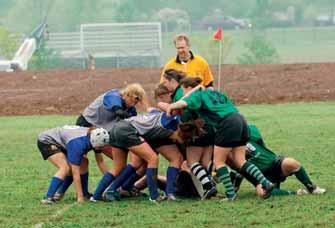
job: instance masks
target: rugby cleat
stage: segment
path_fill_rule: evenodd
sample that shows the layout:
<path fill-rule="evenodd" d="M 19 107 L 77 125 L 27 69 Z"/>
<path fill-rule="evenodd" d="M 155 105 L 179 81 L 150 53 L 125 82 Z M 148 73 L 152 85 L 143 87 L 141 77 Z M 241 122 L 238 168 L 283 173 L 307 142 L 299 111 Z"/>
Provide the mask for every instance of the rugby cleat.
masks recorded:
<path fill-rule="evenodd" d="M 60 201 L 64 196 L 65 195 L 57 192 L 56 192 L 53 197 L 53 200 L 56 201 Z"/>
<path fill-rule="evenodd" d="M 220 200 L 220 202 L 228 202 L 235 201 L 237 197 L 237 194 L 233 194 L 235 195 L 231 197 L 225 197 Z"/>
<path fill-rule="evenodd" d="M 53 198 L 44 198 L 40 201 L 42 203 L 40 204 L 48 205 L 56 203 L 55 202 Z"/>
<path fill-rule="evenodd" d="M 275 184 L 274 184 L 270 182 L 267 186 L 261 188 L 263 188 L 265 194 L 264 195 L 262 198 L 265 199 L 269 198 L 271 195 L 272 190 L 275 188 Z"/>
<path fill-rule="evenodd" d="M 84 195 L 84 197 L 86 200 L 90 200 L 90 199 L 93 195 L 93 194 L 88 192 L 88 193 Z"/>
<path fill-rule="evenodd" d="M 179 199 L 173 194 L 169 194 L 165 196 L 165 199 L 169 201 L 176 201 L 177 202 L 181 200 Z"/>
<path fill-rule="evenodd" d="M 99 202 L 103 202 L 103 201 L 102 197 L 101 199 L 95 199 L 92 195 L 89 199 L 89 201 L 95 203 Z"/>
<path fill-rule="evenodd" d="M 298 189 L 296 192 L 297 195 L 302 195 L 309 194 L 307 193 L 309 192 L 304 189 Z"/>
<path fill-rule="evenodd" d="M 105 197 L 105 199 L 107 202 L 118 201 L 121 199 L 120 193 L 117 191 L 107 191 Z"/>
<path fill-rule="evenodd" d="M 157 205 L 166 200 L 166 198 L 162 196 L 160 196 L 155 199 L 153 199 L 149 198 L 149 201 Z"/>
<path fill-rule="evenodd" d="M 322 194 L 326 193 L 326 189 L 322 188 L 321 188 L 318 186 L 314 187 L 316 188 L 310 193 L 315 194 Z"/>
<path fill-rule="evenodd" d="M 209 199 L 217 194 L 217 190 L 215 186 L 212 186 L 212 188 L 207 190 L 204 190 L 204 193 L 202 197 L 201 196 L 201 200 Z"/>

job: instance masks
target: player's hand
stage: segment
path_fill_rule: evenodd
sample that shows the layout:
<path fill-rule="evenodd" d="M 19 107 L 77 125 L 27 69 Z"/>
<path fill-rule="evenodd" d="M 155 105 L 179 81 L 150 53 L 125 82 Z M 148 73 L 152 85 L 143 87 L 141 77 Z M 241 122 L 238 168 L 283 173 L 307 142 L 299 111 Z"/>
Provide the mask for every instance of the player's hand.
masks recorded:
<path fill-rule="evenodd" d="M 77 199 L 77 203 L 82 204 L 85 202 L 85 201 L 84 197 L 78 197 Z"/>
<path fill-rule="evenodd" d="M 172 115 L 172 113 L 173 109 L 171 109 L 171 105 L 170 104 L 167 108 L 166 112 L 168 117 L 171 117 Z"/>
<path fill-rule="evenodd" d="M 263 189 L 261 184 L 258 184 L 256 187 L 256 192 L 257 196 L 262 197 L 264 197 L 265 193 L 264 189 Z"/>

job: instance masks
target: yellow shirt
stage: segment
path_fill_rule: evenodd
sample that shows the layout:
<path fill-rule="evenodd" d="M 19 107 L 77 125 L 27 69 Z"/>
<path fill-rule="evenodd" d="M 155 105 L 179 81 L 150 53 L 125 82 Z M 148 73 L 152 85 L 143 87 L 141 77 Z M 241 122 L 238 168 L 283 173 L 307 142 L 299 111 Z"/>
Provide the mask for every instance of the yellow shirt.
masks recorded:
<path fill-rule="evenodd" d="M 187 76 L 192 77 L 200 77 L 202 80 L 202 85 L 207 86 L 212 82 L 214 81 L 214 79 L 208 64 L 205 59 L 204 59 L 200 56 L 196 55 L 192 55 L 190 59 L 186 63 L 182 64 L 177 58 L 173 58 L 168 61 L 165 65 L 162 72 L 160 82 L 164 81 L 163 80 L 163 77 L 164 71 L 171 68 L 177 70 L 184 72 Z"/>

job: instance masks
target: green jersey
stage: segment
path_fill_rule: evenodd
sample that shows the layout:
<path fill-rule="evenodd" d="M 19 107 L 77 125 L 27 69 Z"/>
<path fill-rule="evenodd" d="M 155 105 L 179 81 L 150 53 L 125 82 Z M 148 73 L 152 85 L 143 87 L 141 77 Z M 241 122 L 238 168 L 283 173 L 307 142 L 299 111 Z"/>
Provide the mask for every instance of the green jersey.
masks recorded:
<path fill-rule="evenodd" d="M 183 112 L 183 115 L 181 117 L 181 121 L 184 122 L 185 122 L 193 118 L 194 120 L 196 117 L 196 116 L 193 112 L 193 116 L 192 113 L 189 109 L 185 108 Z M 173 102 L 176 102 L 180 100 L 183 96 L 183 89 L 179 86 L 178 86 L 175 91 L 172 95 L 172 98 Z"/>
<path fill-rule="evenodd" d="M 177 102 L 179 100 L 183 97 L 183 91 L 181 87 L 179 86 L 178 86 L 175 91 L 172 95 L 172 100 L 173 102 Z"/>
<path fill-rule="evenodd" d="M 191 94 L 183 100 L 187 103 L 187 109 L 195 112 L 200 118 L 204 119 L 206 123 L 213 126 L 217 125 L 219 121 L 225 117 L 230 114 L 238 111 L 232 102 L 225 94 L 216 91 L 205 89 L 207 90 L 200 90 L 196 91 Z"/>
<path fill-rule="evenodd" d="M 256 166 L 263 172 L 270 168 L 274 160 L 276 159 L 277 155 L 266 147 L 259 130 L 258 129 L 255 125 L 249 125 L 250 137 L 249 141 L 248 141 L 246 146 L 247 148 L 246 156 L 247 160 Z"/>

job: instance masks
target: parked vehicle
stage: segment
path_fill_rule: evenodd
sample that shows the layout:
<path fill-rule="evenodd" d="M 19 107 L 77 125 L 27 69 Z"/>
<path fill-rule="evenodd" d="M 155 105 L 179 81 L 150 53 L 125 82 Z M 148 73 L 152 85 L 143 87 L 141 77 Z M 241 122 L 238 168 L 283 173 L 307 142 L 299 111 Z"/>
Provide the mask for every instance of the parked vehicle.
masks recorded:
<path fill-rule="evenodd" d="M 315 18 L 314 22 L 314 26 L 330 26 L 335 25 L 335 16 L 332 17 L 328 15 L 319 15 L 319 16 Z"/>
<path fill-rule="evenodd" d="M 245 29 L 253 27 L 249 19 L 239 19 L 229 16 L 217 15 L 213 15 L 211 16 L 207 16 L 202 19 L 201 23 L 203 28 L 207 29 L 221 27 L 224 29 Z"/>

